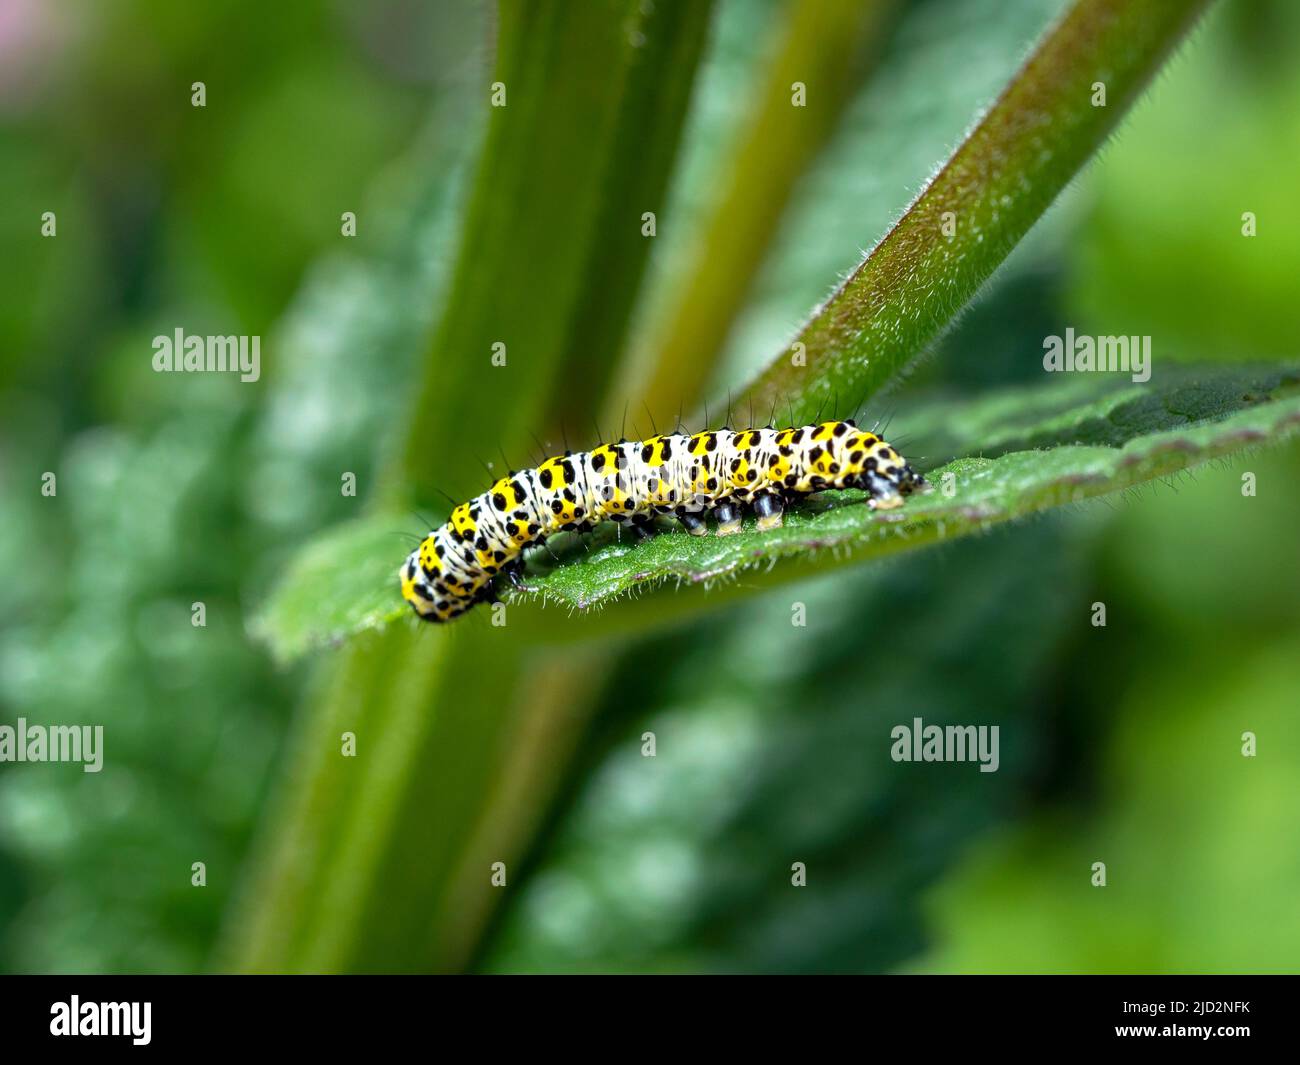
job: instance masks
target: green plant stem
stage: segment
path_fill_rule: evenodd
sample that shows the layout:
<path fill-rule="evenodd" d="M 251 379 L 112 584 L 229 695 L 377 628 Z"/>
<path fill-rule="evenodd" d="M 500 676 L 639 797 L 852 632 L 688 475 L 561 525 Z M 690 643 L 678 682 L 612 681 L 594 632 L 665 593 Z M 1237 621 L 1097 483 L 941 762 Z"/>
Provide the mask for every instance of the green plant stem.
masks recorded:
<path fill-rule="evenodd" d="M 592 703 L 603 661 L 539 659 L 515 633 L 515 623 L 498 626 L 483 624 L 459 628 L 398 624 L 351 641 L 343 653 L 326 661 L 289 745 L 286 777 L 216 959 L 217 968 L 270 972 L 454 970 L 464 965 L 502 892 L 490 882 L 489 859 L 514 869 Z M 640 167 L 638 189 L 662 188 L 684 105 L 653 118 L 657 148 L 648 155 L 623 124 L 637 125 L 658 106 L 652 87 L 664 80 L 689 86 L 708 25 L 709 5 L 682 0 L 598 0 L 588 6 L 533 0 L 502 7 L 496 80 L 504 83 L 507 103 L 493 113 L 445 313 L 421 370 L 411 427 L 387 471 L 377 512 L 405 499 L 433 500 L 434 480 L 468 475 L 466 426 L 490 426 L 513 453 L 582 366 L 575 347 L 593 291 L 603 285 L 611 301 L 631 305 L 612 285 L 636 286 L 640 271 L 625 261 L 614 277 L 599 249 L 610 210 L 601 183 Z M 369 628 L 391 621 L 376 590 L 395 596 L 392 540 L 349 586 L 371 597 Z M 626 313 L 603 315 L 594 328 L 616 350 Z M 491 344 L 498 339 L 508 347 L 505 366 L 493 365 Z M 320 618 L 319 595 L 297 602 Z M 355 756 L 343 755 L 344 733 L 355 737 Z M 335 544 L 351 550 L 359 542 L 344 534 Z"/>
<path fill-rule="evenodd" d="M 790 5 L 778 52 L 757 94 L 756 111 L 723 175 L 716 207 L 701 228 L 693 258 L 683 273 L 676 303 L 655 346 L 656 364 L 644 391 L 644 402 L 654 416 L 666 422 L 683 406 L 695 405 L 779 224 L 785 206 L 797 182 L 831 134 L 854 91 L 871 72 L 873 60 L 897 9 L 893 0 L 824 0 Z M 793 100 L 794 83 L 802 83 L 807 96 L 798 107 Z"/>
<path fill-rule="evenodd" d="M 436 502 L 444 490 L 457 496 L 484 479 L 471 441 L 489 435 L 508 462 L 493 466 L 499 476 L 535 449 L 530 433 L 597 389 L 621 347 L 622 335 L 650 244 L 640 236 L 641 212 L 656 208 L 673 160 L 696 64 L 706 35 L 712 4 L 672 0 L 643 5 L 625 0 L 597 0 L 592 5 L 548 2 L 516 2 L 501 9 L 496 82 L 504 94 L 504 106 L 494 106 L 459 248 L 451 293 L 412 396 L 411 424 L 383 480 L 383 499 L 395 507 Z M 511 416 L 503 419 L 502 394 L 511 398 Z M 484 107 L 488 106 L 490 82 L 484 81 Z M 667 79 L 656 76 L 676 63 Z"/>
<path fill-rule="evenodd" d="M 852 411 L 893 381 L 967 303 L 1102 142 L 1206 4 L 1206 0 L 1078 0 L 1046 34 L 1007 87 L 903 216 L 748 390 L 743 401 L 760 410 L 791 406 L 796 423 L 814 418 L 818 409 Z"/>

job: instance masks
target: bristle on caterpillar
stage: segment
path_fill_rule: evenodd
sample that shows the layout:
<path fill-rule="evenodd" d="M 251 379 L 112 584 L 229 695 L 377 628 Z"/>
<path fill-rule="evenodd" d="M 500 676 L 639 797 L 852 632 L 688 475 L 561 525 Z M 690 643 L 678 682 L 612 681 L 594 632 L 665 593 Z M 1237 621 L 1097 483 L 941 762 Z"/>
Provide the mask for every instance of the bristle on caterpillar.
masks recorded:
<path fill-rule="evenodd" d="M 592 451 L 567 453 L 501 479 L 484 493 L 456 507 L 445 524 L 429 533 L 406 559 L 399 572 L 402 594 L 420 618 L 434 622 L 450 621 L 480 602 L 494 599 L 493 582 L 501 573 L 517 580 L 524 550 L 561 531 L 586 531 L 607 520 L 643 528 L 657 515 L 674 515 L 691 534 L 707 533 L 706 516 L 714 515 L 718 536 L 740 532 L 743 507 L 753 508 L 760 531 L 779 526 L 787 502 L 818 491 L 860 488 L 868 493 L 868 506 L 883 510 L 901 505 L 905 497 L 927 484 L 885 440 L 846 421 L 829 421 L 803 427 L 708 431 L 690 435 L 678 433 L 597 446 Z"/>

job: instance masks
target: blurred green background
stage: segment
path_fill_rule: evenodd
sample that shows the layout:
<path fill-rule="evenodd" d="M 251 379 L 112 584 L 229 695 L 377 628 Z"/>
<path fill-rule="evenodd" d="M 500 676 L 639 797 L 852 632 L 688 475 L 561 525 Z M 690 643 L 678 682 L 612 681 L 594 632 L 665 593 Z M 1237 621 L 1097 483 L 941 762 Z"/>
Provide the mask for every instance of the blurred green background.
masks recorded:
<path fill-rule="evenodd" d="M 496 14 L 475 3 L 70 3 L 0 0 L 0 567 L 0 721 L 104 724 L 106 768 L 0 764 L 0 968 L 8 971 L 191 972 L 211 965 L 313 666 L 275 667 L 246 626 L 296 547 L 358 510 L 407 410 L 410 377 L 434 325 L 479 140 Z M 618 654 L 554 800 L 467 964 L 490 971 L 1294 971 L 1300 958 L 1300 552 L 1300 448 L 1293 446 L 970 540 L 807 582 L 639 639 Z M 887 407 L 901 433 L 911 399 L 1041 380 L 1042 336 L 1062 332 L 1151 334 L 1160 361 L 1260 361 L 1296 357 L 1295 286 L 1300 273 L 1300 7 L 1233 0 L 1215 8 L 1110 142 Z M 882 44 L 879 70 L 851 95 L 826 145 L 806 161 L 719 359 L 716 386 L 742 384 L 906 204 L 1061 7 L 1059 0 L 930 0 L 904 6 Z M 625 358 L 656 331 L 766 63 L 787 7 L 772 0 L 724 0 L 714 12 L 663 217 L 675 220 L 653 244 Z M 913 718 L 1002 725 L 1002 769 L 891 763 L 888 729 Z M 150 339 L 175 330 L 262 335 L 262 381 L 152 373 Z M 866 653 L 865 631 L 885 632 L 897 653 L 886 660 Z M 787 622 L 792 599 L 808 604 L 809 628 L 795 638 Z M 338 470 L 356 471 L 363 499 L 340 496 Z M 808 863 L 809 888 L 789 886 L 792 861 Z M 343 211 L 358 212 L 358 236 L 340 236 Z M 58 472 L 58 496 L 40 495 L 42 472 Z M 1257 213 L 1259 237 L 1240 237 L 1245 210 Z M 1242 732 L 1258 734 L 1258 757 L 1241 757 Z M 1108 886 L 1090 886 L 1092 862 L 1107 862 Z M 193 861 L 207 863 L 207 887 L 190 886 Z M 190 83 L 202 80 L 209 103 L 190 107 Z M 656 733 L 658 757 L 641 757 L 643 732 Z M 190 626 L 194 601 L 207 604 L 207 627 Z M 1258 495 L 1242 496 L 1241 472 L 1257 474 Z M 45 211 L 57 214 L 57 237 L 40 235 Z M 1107 604 L 1107 627 L 1092 626 L 1092 603 Z"/>

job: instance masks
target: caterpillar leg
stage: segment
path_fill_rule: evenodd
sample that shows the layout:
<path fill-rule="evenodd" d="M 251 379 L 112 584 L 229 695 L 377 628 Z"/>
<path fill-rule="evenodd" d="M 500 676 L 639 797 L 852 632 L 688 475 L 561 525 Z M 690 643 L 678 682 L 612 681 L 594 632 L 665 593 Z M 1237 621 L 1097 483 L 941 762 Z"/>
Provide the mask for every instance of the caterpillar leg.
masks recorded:
<path fill-rule="evenodd" d="M 910 481 L 904 488 L 904 482 L 898 479 L 869 472 L 860 477 L 858 482 L 861 487 L 868 492 L 867 506 L 873 510 L 891 510 L 904 505 L 904 494 L 910 490 Z"/>
<path fill-rule="evenodd" d="M 872 496 L 867 500 L 868 507 L 874 510 L 889 510 L 901 507 L 904 503 L 903 496 L 894 491 L 884 495 Z"/>
<path fill-rule="evenodd" d="M 519 591 L 528 591 L 529 587 L 523 577 L 524 565 L 522 557 L 521 557 L 504 566 L 502 571 L 509 581 L 513 588 Z"/>
<path fill-rule="evenodd" d="M 647 538 L 653 533 L 654 517 L 651 513 L 635 514 L 630 520 L 629 527 L 639 541 Z"/>
<path fill-rule="evenodd" d="M 697 513 L 685 512 L 678 515 L 678 519 L 687 532 L 696 536 L 702 536 L 707 534 L 707 524 L 701 515 Z"/>
<path fill-rule="evenodd" d="M 724 502 L 715 508 L 714 513 L 717 520 L 717 536 L 727 536 L 741 532 L 741 509 L 733 502 Z"/>
<path fill-rule="evenodd" d="M 753 501 L 753 508 L 757 518 L 757 530 L 765 531 L 782 526 L 783 517 L 783 502 L 780 496 L 770 493 L 758 494 Z"/>

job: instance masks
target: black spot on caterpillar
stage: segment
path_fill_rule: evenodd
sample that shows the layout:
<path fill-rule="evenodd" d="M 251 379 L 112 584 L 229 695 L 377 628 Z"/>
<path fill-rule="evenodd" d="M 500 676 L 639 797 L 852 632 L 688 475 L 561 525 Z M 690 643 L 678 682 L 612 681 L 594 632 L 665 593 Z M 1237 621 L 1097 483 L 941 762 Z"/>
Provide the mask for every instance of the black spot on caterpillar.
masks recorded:
<path fill-rule="evenodd" d="M 692 535 L 707 532 L 704 516 L 713 512 L 718 520 L 717 535 L 730 535 L 741 530 L 741 505 L 752 505 L 760 531 L 780 526 L 786 502 L 825 489 L 864 488 L 871 508 L 887 509 L 902 505 L 903 498 L 927 484 L 885 440 L 846 421 L 830 421 L 800 428 L 708 431 L 692 435 L 674 434 L 598 446 L 590 452 L 549 458 L 538 467 L 504 477 L 481 495 L 455 508 L 447 523 L 429 533 L 399 569 L 402 594 L 420 618 L 435 622 L 450 621 L 480 602 L 493 599 L 493 582 L 497 574 L 517 575 L 524 550 L 561 531 L 589 529 L 606 520 L 643 527 L 656 514 L 674 515 Z"/>

